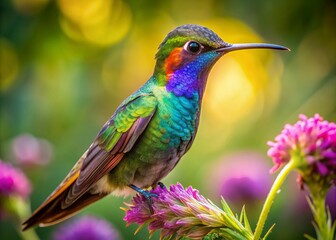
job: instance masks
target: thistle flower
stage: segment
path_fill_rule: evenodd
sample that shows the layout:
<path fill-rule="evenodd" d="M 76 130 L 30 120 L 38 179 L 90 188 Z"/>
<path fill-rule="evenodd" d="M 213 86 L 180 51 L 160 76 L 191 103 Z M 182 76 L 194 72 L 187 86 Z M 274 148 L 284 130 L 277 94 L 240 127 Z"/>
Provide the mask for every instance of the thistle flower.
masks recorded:
<path fill-rule="evenodd" d="M 90 216 L 86 216 L 75 220 L 67 224 L 63 225 L 57 229 L 53 236 L 53 240 L 75 240 L 73 239 L 80 240 L 115 240 L 120 239 L 118 232 L 113 228 L 111 224 L 104 220 L 96 217 Z"/>
<path fill-rule="evenodd" d="M 155 214 L 151 214 L 148 202 L 143 196 L 136 195 L 129 204 L 125 203 L 129 209 L 122 209 L 126 211 L 124 219 L 128 225 L 135 223 L 140 225 L 137 231 L 146 224 L 149 224 L 148 228 L 151 236 L 157 230 L 161 229 L 161 239 L 180 239 L 184 237 L 195 239 L 200 239 L 208 234 L 220 229 L 223 236 L 230 236 L 230 239 L 239 239 L 237 235 L 245 239 L 252 239 L 252 233 L 248 226 L 244 226 L 238 221 L 224 201 L 223 204 L 224 211 L 205 198 L 195 189 L 190 186 L 186 189 L 179 183 L 176 185 L 172 185 L 169 190 L 160 186 L 150 191 L 158 197 L 152 197 L 152 206 Z M 232 232 L 236 233 L 236 237 L 232 237 Z"/>
<path fill-rule="evenodd" d="M 275 142 L 268 142 L 269 147 L 268 155 L 273 158 L 275 165 L 271 170 L 272 173 L 295 157 L 300 160 L 304 158 L 304 161 L 298 162 L 297 168 L 300 170 L 305 170 L 309 167 L 308 171 L 311 176 L 316 173 L 323 177 L 330 176 L 335 176 L 336 172 L 336 124 L 331 122 L 325 121 L 323 119 L 320 115 L 316 114 L 313 118 L 308 118 L 304 115 L 300 115 L 300 121 L 293 125 L 287 124 L 280 134 L 275 138 Z"/>
<path fill-rule="evenodd" d="M 299 171 L 299 183 L 302 189 L 304 185 L 308 187 L 310 196 L 307 199 L 313 214 L 315 222 L 314 226 L 316 233 L 317 239 L 329 240 L 334 239 L 336 224 L 332 224 L 332 220 L 325 207 L 326 196 L 329 189 L 336 184 L 336 124 L 331 122 L 325 121 L 320 115 L 316 114 L 313 118 L 308 118 L 304 115 L 299 115 L 300 119 L 296 124 L 292 125 L 287 124 L 280 134 L 275 138 L 275 142 L 268 142 L 269 147 L 268 155 L 273 158 L 275 165 L 270 172 L 274 172 L 283 165 L 288 163 L 282 170 L 277 179 L 281 179 L 276 184 L 278 187 L 290 170 L 295 169 Z M 260 230 L 257 226 L 257 237 L 259 237 Z M 311 236 L 305 236 L 309 239 L 313 239 Z M 272 193 L 272 197 L 267 203 L 271 201 L 273 197 Z"/>
<path fill-rule="evenodd" d="M 0 198 L 5 197 L 17 196 L 22 198 L 25 199 L 30 195 L 31 191 L 31 185 L 29 181 L 23 173 L 18 169 L 14 168 L 11 164 L 3 162 L 4 161 L 0 160 Z"/>

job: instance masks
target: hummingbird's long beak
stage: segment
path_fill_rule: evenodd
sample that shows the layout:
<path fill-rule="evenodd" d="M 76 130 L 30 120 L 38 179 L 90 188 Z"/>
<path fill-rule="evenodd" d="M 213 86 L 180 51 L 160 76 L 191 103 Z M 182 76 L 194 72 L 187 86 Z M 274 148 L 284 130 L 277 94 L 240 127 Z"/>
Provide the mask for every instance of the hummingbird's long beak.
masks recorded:
<path fill-rule="evenodd" d="M 247 49 L 258 49 L 262 48 L 280 50 L 285 50 L 290 51 L 290 49 L 286 47 L 279 45 L 274 44 L 258 43 L 243 43 L 241 44 L 229 44 L 220 48 L 216 49 L 217 52 L 222 53 L 227 53 L 233 51 Z"/>

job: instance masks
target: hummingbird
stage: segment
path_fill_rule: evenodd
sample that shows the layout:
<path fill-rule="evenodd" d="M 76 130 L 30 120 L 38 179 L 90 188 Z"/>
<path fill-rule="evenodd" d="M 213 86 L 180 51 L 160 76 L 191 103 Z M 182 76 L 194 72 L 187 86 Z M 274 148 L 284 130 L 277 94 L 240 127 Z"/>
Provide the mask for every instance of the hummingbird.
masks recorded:
<path fill-rule="evenodd" d="M 88 205 L 110 194 L 121 195 L 127 195 L 133 192 L 137 192 L 149 199 L 152 195 L 147 189 L 151 187 L 155 188 L 166 175 L 173 170 L 182 157 L 190 148 L 195 138 L 199 124 L 202 100 L 209 72 L 218 59 L 227 53 L 238 50 L 258 48 L 285 50 L 290 50 L 280 45 L 259 43 L 231 44 L 223 41 L 218 35 L 208 28 L 198 25 L 187 24 L 178 27 L 170 32 L 159 46 L 156 56 L 156 63 L 153 74 L 146 83 L 122 102 L 111 117 L 103 126 L 88 149 L 79 159 L 62 182 L 22 225 L 25 230 L 35 225 L 44 226 L 52 225 L 62 221 L 72 216 Z"/>

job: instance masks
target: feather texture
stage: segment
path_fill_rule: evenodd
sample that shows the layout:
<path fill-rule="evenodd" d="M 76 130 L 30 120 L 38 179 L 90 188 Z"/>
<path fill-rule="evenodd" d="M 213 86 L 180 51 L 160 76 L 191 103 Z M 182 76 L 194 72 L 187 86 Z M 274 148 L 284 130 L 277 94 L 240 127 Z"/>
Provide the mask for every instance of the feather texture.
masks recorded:
<path fill-rule="evenodd" d="M 105 175 L 109 173 L 121 160 L 126 152 L 130 150 L 139 136 L 143 133 L 155 112 L 157 103 L 156 98 L 150 95 L 140 95 L 132 99 L 128 102 L 124 103 L 116 113 L 104 126 L 89 149 L 80 159 L 59 186 L 33 214 L 28 220 L 23 223 L 23 230 L 39 223 L 42 225 L 50 225 L 71 216 L 87 205 L 107 195 L 110 192 L 103 192 L 97 193 L 96 191 L 90 192 L 90 190 L 95 188 L 95 184 Z"/>
<path fill-rule="evenodd" d="M 208 73 L 212 65 L 222 54 L 214 50 L 227 44 L 209 29 L 195 25 L 183 25 L 170 32 L 161 44 L 156 56 L 157 60 L 153 76 L 137 91 L 124 100 L 112 116 L 105 124 L 89 148 L 78 161 L 66 177 L 51 195 L 42 204 L 23 225 L 23 230 L 37 224 L 44 226 L 54 224 L 71 216 L 84 207 L 111 193 L 127 193 L 131 184 L 141 188 L 153 187 L 174 168 L 184 154 L 188 151 L 191 146 L 198 128 L 201 103 Z M 201 51 L 193 52 L 188 50 L 189 41 L 196 41 Z"/>

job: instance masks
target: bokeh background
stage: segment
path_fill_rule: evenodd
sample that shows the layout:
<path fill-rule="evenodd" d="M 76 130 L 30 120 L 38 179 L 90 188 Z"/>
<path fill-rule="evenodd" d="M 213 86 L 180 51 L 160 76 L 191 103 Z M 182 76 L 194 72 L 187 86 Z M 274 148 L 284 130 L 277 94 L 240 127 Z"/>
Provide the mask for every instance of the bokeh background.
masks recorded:
<path fill-rule="evenodd" d="M 168 185 L 178 182 L 195 187 L 206 197 L 218 204 L 222 193 L 237 213 L 245 202 L 252 227 L 255 226 L 262 202 L 275 176 L 269 175 L 268 171 L 272 165 L 271 159 L 267 157 L 267 141 L 272 140 L 281 130 L 284 124 L 296 122 L 298 114 L 303 113 L 309 116 L 318 113 L 329 121 L 336 121 L 336 1 L 302 0 L 244 1 L 224 0 L 179 1 L 119 0 L 1 0 L 0 5 L 1 26 L 0 39 L 0 91 L 1 95 L 0 128 L 0 158 L 22 168 L 32 183 L 33 191 L 30 199 L 32 208 L 36 208 L 58 184 L 89 145 L 102 125 L 110 116 L 121 101 L 140 86 L 151 76 L 155 63 L 154 56 L 158 46 L 168 32 L 179 25 L 189 23 L 201 24 L 212 29 L 226 41 L 233 43 L 250 42 L 267 42 L 281 44 L 290 48 L 292 52 L 278 52 L 267 50 L 253 50 L 230 53 L 217 63 L 210 74 L 204 100 L 199 131 L 193 147 L 176 168 L 163 182 Z M 303 233 L 314 234 L 311 215 L 305 202 L 304 192 L 298 189 L 294 172 L 285 183 L 271 211 L 267 224 L 277 223 L 270 239 L 303 239 Z M 143 229 L 134 237 L 135 226 L 126 227 L 120 207 L 126 199 L 110 196 L 85 209 L 79 216 L 89 214 L 106 219 L 114 225 L 122 239 L 148 239 L 147 229 Z M 19 239 L 11 219 L 1 218 L 0 239 Z M 35 229 L 41 239 L 50 239 L 57 226 Z"/>

